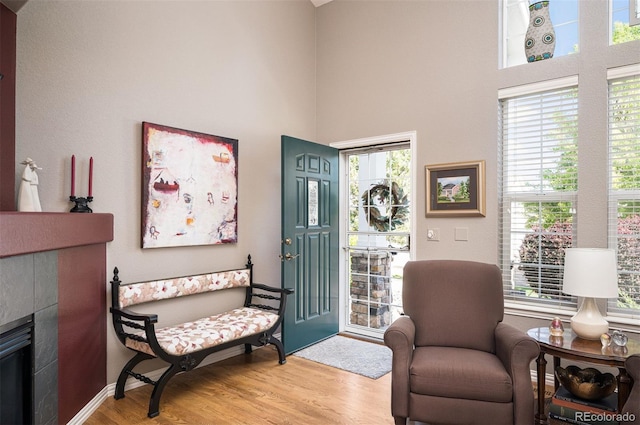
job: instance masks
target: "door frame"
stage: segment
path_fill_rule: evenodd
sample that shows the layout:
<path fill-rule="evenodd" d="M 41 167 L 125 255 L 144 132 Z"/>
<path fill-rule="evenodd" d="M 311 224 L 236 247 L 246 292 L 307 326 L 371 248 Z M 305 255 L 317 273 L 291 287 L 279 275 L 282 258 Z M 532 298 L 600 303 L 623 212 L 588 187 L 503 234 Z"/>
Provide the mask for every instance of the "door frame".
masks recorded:
<path fill-rule="evenodd" d="M 411 194 L 410 208 L 410 261 L 415 259 L 417 212 L 417 200 L 424 198 L 417 196 L 417 171 L 416 167 L 417 149 L 417 131 L 408 131 L 397 133 L 349 140 L 332 143 L 328 145 L 342 151 L 351 149 L 390 144 L 400 142 L 408 142 L 410 146 L 411 158 L 410 168 L 411 174 L 409 193 Z M 346 271 L 346 252 L 344 248 L 346 241 L 346 231 L 344 218 L 347 213 L 348 199 L 348 193 L 345 189 L 344 178 L 348 179 L 346 161 L 344 152 L 340 152 L 339 159 L 340 180 L 339 185 L 339 219 L 341 223 L 339 233 L 339 286 L 339 331 L 344 333 L 346 325 L 346 312 L 349 307 L 345 281 Z M 371 332 L 368 336 L 381 339 L 383 334 Z"/>

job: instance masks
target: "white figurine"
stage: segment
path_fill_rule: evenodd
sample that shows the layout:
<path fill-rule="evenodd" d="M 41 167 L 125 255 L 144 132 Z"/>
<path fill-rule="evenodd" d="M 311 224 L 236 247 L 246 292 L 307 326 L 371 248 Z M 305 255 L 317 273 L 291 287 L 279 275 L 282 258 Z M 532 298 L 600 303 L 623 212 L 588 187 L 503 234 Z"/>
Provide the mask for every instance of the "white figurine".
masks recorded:
<path fill-rule="evenodd" d="M 21 164 L 26 165 L 22 175 L 22 179 L 18 196 L 18 211 L 22 211 L 41 212 L 42 210 L 38 193 L 38 184 L 39 182 L 36 170 L 41 170 L 31 158 L 26 158 Z"/>

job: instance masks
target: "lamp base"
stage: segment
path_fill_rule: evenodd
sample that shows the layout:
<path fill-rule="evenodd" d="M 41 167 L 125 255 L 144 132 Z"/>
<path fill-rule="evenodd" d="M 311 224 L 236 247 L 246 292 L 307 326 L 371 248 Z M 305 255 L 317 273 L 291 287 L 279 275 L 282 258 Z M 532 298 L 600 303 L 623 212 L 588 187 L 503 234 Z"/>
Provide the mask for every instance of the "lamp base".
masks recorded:
<path fill-rule="evenodd" d="M 608 332 L 609 328 L 609 324 L 602 316 L 598 308 L 594 298 L 584 298 L 581 306 L 577 313 L 571 318 L 571 328 L 576 335 L 584 339 L 593 340 L 599 340 L 601 335 Z"/>

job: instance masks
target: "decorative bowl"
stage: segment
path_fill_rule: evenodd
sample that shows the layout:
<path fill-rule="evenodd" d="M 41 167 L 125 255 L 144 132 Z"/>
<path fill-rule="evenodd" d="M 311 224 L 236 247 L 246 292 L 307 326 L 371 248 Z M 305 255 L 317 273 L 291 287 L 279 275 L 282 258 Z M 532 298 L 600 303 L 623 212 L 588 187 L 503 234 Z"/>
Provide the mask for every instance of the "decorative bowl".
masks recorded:
<path fill-rule="evenodd" d="M 613 393 L 616 388 L 616 378 L 610 373 L 602 373 L 596 369 L 592 368 L 581 369 L 576 366 L 568 366 L 566 369 L 559 366 L 555 371 L 556 377 L 565 388 L 572 394 L 580 398 L 587 400 L 595 400 L 603 398 Z"/>

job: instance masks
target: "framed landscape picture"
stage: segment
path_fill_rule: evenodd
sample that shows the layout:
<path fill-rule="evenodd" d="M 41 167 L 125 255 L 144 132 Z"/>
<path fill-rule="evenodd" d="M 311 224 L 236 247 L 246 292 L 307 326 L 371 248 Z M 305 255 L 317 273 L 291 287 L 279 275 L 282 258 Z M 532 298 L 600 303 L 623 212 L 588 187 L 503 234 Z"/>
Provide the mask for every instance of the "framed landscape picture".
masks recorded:
<path fill-rule="evenodd" d="M 143 122 L 142 183 L 142 248 L 151 248 L 237 243 L 238 161 L 238 140 Z"/>
<path fill-rule="evenodd" d="M 426 216 L 485 216 L 485 161 L 476 161 L 429 165 L 425 166 L 426 182 Z"/>

